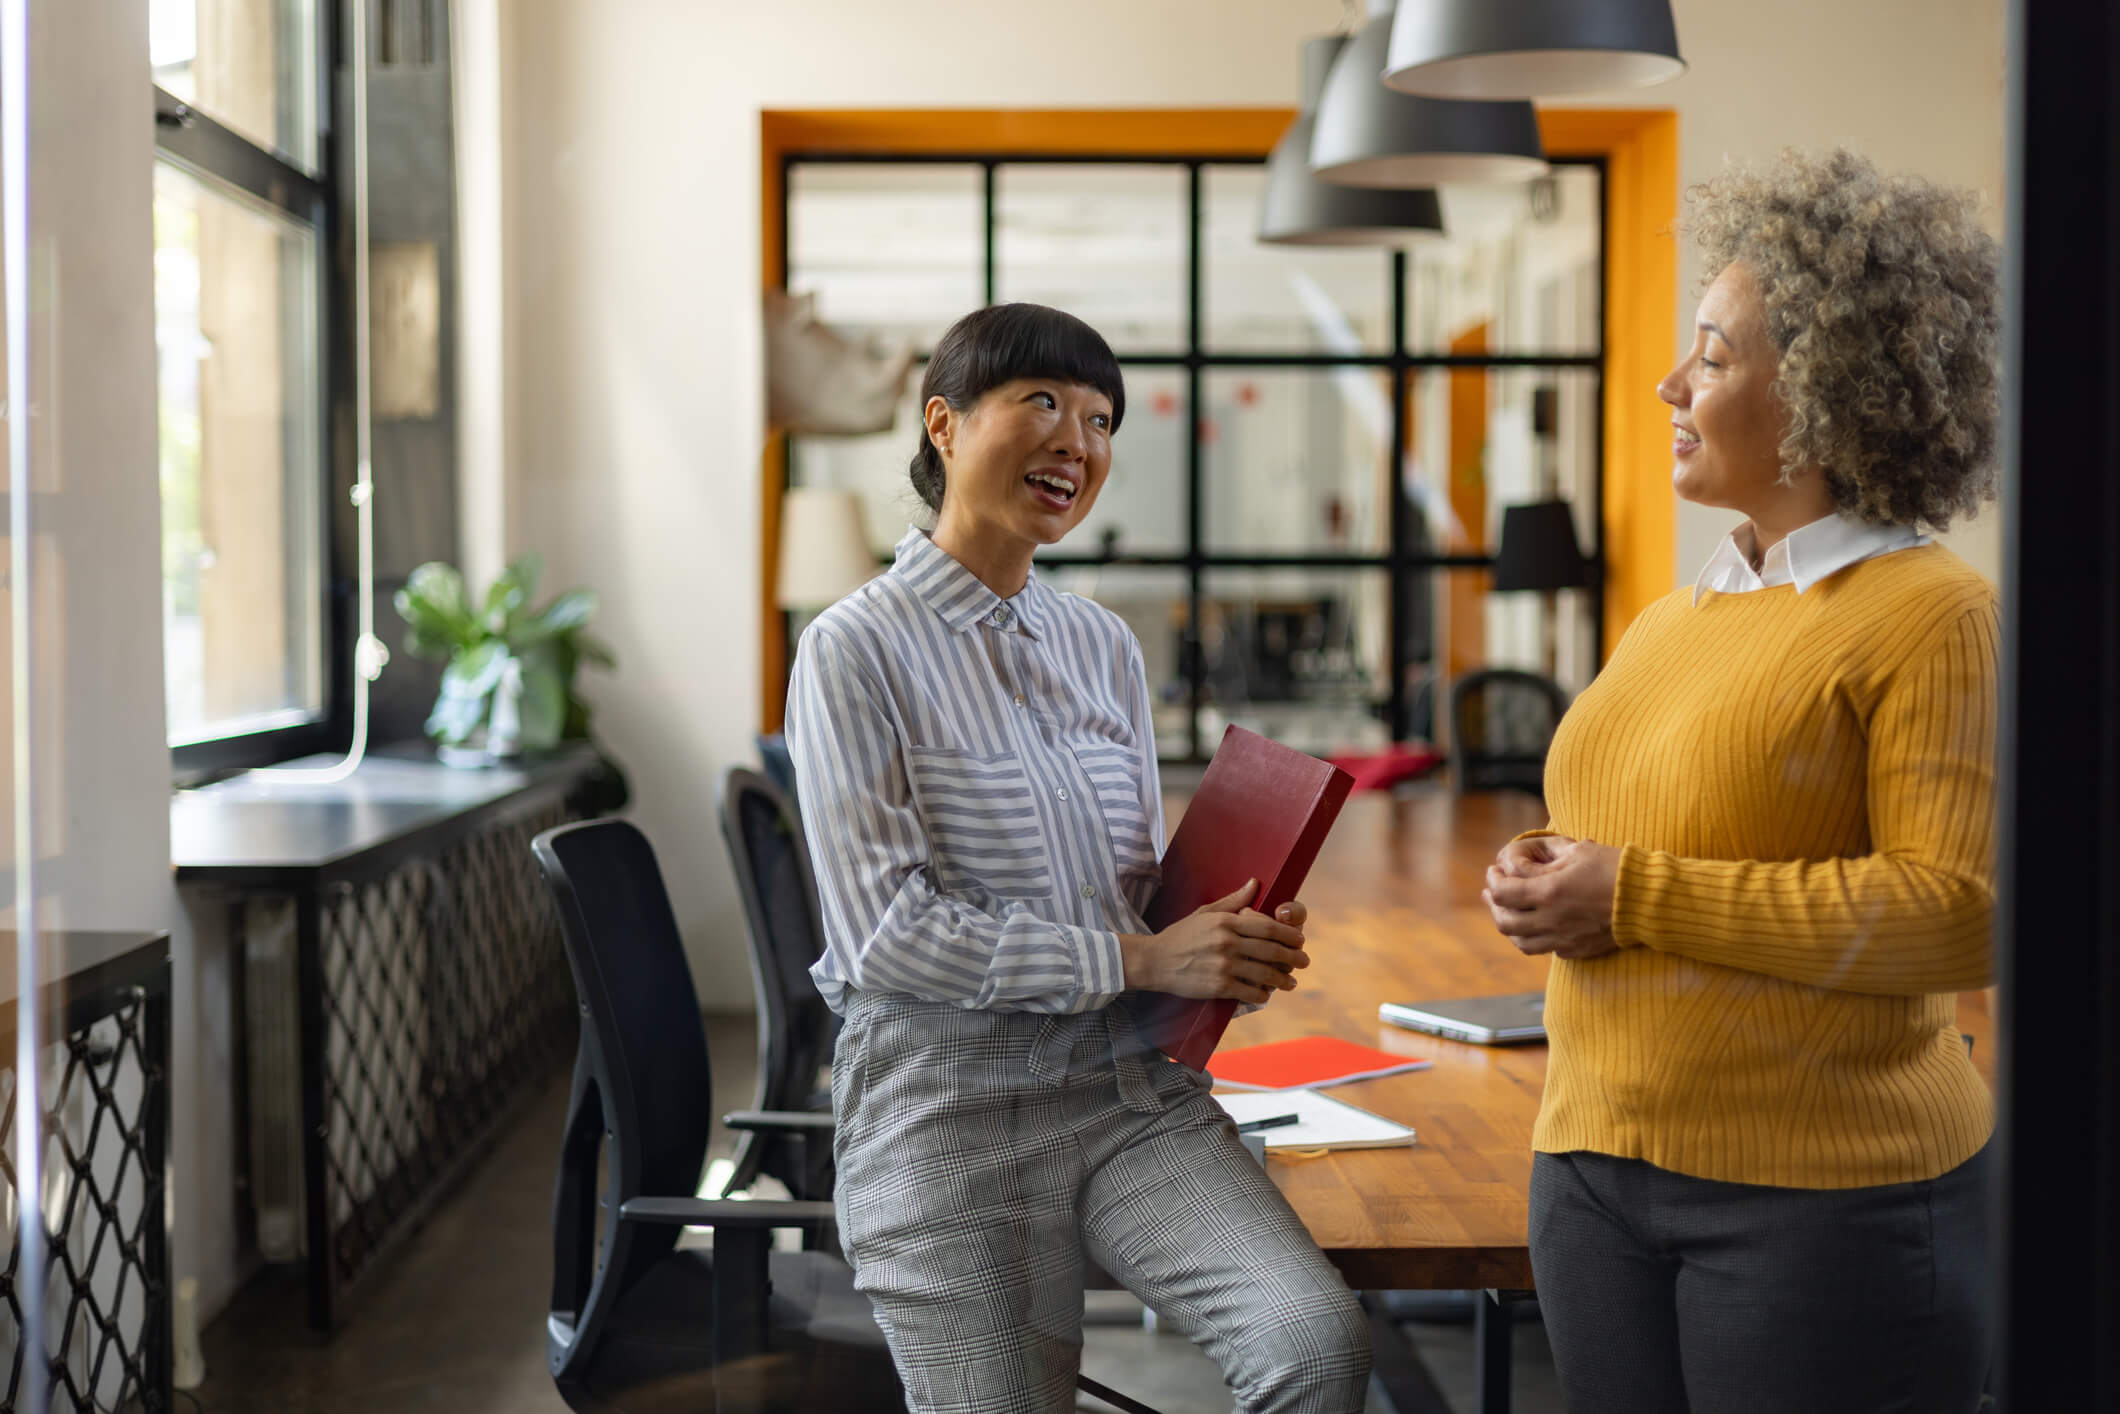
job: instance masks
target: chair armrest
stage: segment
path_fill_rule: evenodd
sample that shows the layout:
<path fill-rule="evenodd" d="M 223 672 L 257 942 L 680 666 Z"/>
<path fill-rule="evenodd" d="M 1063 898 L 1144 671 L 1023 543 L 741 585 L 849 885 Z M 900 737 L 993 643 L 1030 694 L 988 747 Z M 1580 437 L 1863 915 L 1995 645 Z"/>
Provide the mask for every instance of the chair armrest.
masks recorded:
<path fill-rule="evenodd" d="M 619 1208 L 620 1219 L 653 1224 L 745 1228 L 819 1227 L 834 1222 L 833 1203 L 809 1201 L 762 1201 L 694 1198 L 690 1197 L 642 1197 L 624 1201 Z"/>
<path fill-rule="evenodd" d="M 743 1110 L 727 1113 L 722 1118 L 723 1124 L 730 1129 L 743 1130 L 793 1130 L 819 1132 L 829 1132 L 835 1127 L 835 1117 L 828 1112 Z"/>

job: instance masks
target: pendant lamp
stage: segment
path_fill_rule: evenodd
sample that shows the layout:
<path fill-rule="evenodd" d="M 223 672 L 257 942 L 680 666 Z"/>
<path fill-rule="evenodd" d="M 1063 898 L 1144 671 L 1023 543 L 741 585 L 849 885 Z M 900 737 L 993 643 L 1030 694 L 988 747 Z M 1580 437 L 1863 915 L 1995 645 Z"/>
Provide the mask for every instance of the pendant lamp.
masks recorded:
<path fill-rule="evenodd" d="M 1639 87 L 1672 79 L 1684 71 L 1670 0 L 1411 0 L 1398 5 L 1382 73 L 1384 85 L 1398 92 L 1435 98 L 1493 100 L 1561 95 Z"/>
<path fill-rule="evenodd" d="M 1528 102 L 1480 102 L 1412 97 L 1384 88 L 1381 78 L 1393 22 L 1390 4 L 1373 2 L 1370 17 L 1336 57 L 1317 107 L 1310 158 L 1313 173 L 1328 182 L 1365 187 L 1398 188 L 1527 180 L 1547 171 L 1534 111 Z"/>
<path fill-rule="evenodd" d="M 1302 107 L 1268 160 L 1258 239 L 1264 243 L 1302 245 L 1364 245 L 1393 243 L 1421 233 L 1443 232 L 1439 200 L 1432 189 L 1385 190 L 1338 185 L 1320 180 L 1309 168 L 1315 111 L 1336 57 L 1348 40 L 1343 34 L 1311 39 L 1304 46 Z"/>

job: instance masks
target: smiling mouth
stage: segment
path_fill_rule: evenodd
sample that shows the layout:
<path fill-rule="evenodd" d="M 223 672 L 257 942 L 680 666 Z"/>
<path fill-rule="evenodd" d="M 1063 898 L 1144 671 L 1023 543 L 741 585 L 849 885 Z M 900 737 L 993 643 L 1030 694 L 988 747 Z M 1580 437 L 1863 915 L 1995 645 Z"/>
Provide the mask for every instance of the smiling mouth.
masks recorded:
<path fill-rule="evenodd" d="M 1702 444 L 1699 435 L 1674 424 L 1674 450 L 1683 453 L 1696 449 Z"/>
<path fill-rule="evenodd" d="M 1026 483 L 1039 492 L 1063 505 L 1071 505 L 1078 493 L 1078 488 L 1072 481 L 1056 473 L 1036 472 L 1025 477 Z"/>

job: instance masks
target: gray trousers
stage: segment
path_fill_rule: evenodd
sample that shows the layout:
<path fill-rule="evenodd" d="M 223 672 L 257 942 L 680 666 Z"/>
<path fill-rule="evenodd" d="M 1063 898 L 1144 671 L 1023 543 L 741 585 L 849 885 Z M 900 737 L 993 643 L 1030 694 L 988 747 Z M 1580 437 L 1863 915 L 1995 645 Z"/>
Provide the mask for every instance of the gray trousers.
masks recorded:
<path fill-rule="evenodd" d="M 1198 1074 L 1143 1050 L 1123 1001 L 1100 1012 L 1060 1017 L 963 1009 L 883 994 L 851 992 L 833 1066 L 839 1236 L 888 1339 L 912 1408 L 925 1414 L 1041 1414 L 1072 1409 L 1080 1359 L 1084 1252 L 1219 1363 L 1244 1412 L 1360 1414 L 1371 1360 L 1366 1322 L 1356 1300 L 1236 1134 Z"/>
<path fill-rule="evenodd" d="M 1636 1160 L 1585 1152 L 1536 1155 L 1530 1189 L 1530 1246 L 1540 1305 L 1569 1414 L 1971 1414 L 1979 1404 L 1990 1348 L 1986 1149 L 1958 1168 L 1931 1181 L 1844 1190 L 1806 1190 L 1723 1183 L 1676 1174 Z"/>

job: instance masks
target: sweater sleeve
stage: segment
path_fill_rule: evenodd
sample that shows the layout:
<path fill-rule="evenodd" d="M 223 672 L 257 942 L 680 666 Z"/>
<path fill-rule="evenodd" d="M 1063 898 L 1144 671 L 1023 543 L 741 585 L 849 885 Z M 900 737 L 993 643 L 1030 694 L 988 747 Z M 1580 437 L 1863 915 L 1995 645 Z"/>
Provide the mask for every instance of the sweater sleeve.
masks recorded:
<path fill-rule="evenodd" d="M 1123 965 L 1117 933 L 1040 919 L 1026 911 L 997 916 L 939 891 L 930 871 L 931 846 L 915 803 L 889 696 L 848 648 L 815 624 L 805 634 L 792 672 L 786 732 L 801 788 L 801 816 L 816 868 L 827 945 L 854 986 L 974 1007 L 1043 1012 L 1087 1011 L 1107 1004 L 1123 990 Z"/>
<path fill-rule="evenodd" d="M 1860 857 L 1769 862 L 1685 858 L 1628 844 L 1623 851 L 1615 893 L 1613 931 L 1617 941 L 1822 987 L 1880 995 L 1914 995 L 1976 989 L 1991 982 L 1998 618 L 1992 602 L 1945 622 L 1884 688 L 1870 721 L 1867 794 L 1871 852 Z"/>

